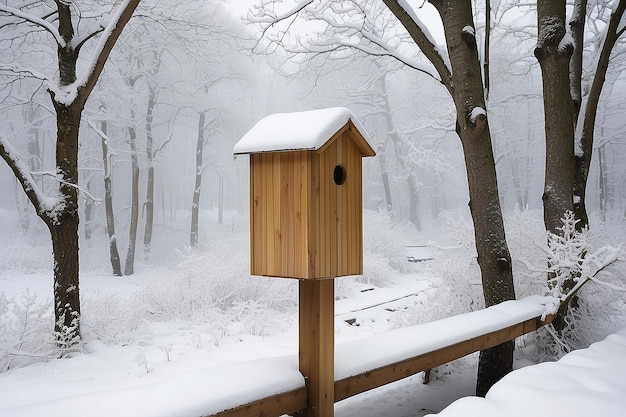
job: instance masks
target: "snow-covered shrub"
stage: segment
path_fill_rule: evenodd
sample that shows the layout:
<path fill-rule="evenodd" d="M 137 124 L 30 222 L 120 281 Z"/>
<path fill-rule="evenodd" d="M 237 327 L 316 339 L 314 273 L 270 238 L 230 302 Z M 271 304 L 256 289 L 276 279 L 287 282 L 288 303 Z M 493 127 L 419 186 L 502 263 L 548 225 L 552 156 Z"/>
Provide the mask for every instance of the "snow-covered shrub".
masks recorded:
<path fill-rule="evenodd" d="M 545 266 L 528 265 L 534 279 L 543 280 L 543 294 L 555 300 L 547 305 L 546 314 L 554 314 L 569 303 L 577 295 L 576 305 L 560 311 L 568 313 L 561 318 L 565 321 L 556 333 L 551 327 L 537 333 L 537 347 L 539 355 L 557 358 L 574 349 L 586 347 L 592 342 L 598 340 L 615 329 L 610 329 L 616 320 L 625 320 L 622 310 L 624 303 L 616 293 L 626 293 L 626 286 L 620 277 L 624 276 L 624 266 L 617 262 L 624 255 L 619 247 L 613 247 L 606 239 L 596 242 L 587 227 L 581 231 L 576 230 L 577 221 L 572 212 L 567 212 L 562 220 L 563 226 L 559 228 L 560 234 L 546 233 L 546 243 L 535 243 L 544 253 Z M 589 285 L 590 281 L 599 285 L 595 286 Z"/>
<path fill-rule="evenodd" d="M 81 303 L 83 337 L 87 340 L 99 340 L 106 344 L 122 344 L 139 340 L 148 333 L 147 325 L 149 310 L 142 300 L 132 294 L 110 293 L 102 293 L 95 296 L 84 296 Z"/>
<path fill-rule="evenodd" d="M 39 302 L 36 295 L 27 291 L 20 296 L 12 299 L 7 298 L 4 294 L 0 293 L 0 373 L 14 368 L 57 357 L 61 354 L 56 345 L 52 334 L 53 322 L 50 302 Z"/>

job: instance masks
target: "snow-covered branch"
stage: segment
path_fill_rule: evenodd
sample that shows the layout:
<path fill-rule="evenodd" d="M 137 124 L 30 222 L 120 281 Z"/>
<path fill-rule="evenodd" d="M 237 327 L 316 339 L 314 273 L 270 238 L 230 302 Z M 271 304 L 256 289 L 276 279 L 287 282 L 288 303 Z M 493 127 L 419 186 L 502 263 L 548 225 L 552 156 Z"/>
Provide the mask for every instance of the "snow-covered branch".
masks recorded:
<path fill-rule="evenodd" d="M 418 47 L 433 65 L 439 74 L 441 81 L 451 93 L 453 87 L 451 79 L 451 66 L 446 52 L 436 44 L 434 39 L 426 27 L 406 0 L 383 0 L 383 1 L 405 28 Z"/>
<path fill-rule="evenodd" d="M 61 203 L 58 199 L 51 197 L 45 195 L 34 179 L 30 171 L 15 148 L 11 144 L 4 135 L 0 134 L 0 155 L 6 162 L 12 170 L 17 178 L 29 199 L 31 201 L 38 213 L 46 215 L 50 220 L 54 220 L 54 213 L 59 207 Z"/>
<path fill-rule="evenodd" d="M 102 32 L 100 40 L 95 48 L 87 70 L 77 83 L 77 88 L 83 91 L 81 97 L 86 100 L 97 81 L 101 73 L 113 47 L 130 18 L 141 0 L 124 0 L 112 15 L 107 25 Z"/>
<path fill-rule="evenodd" d="M 22 11 L 13 7 L 9 6 L 5 4 L 0 4 L 0 11 L 36 25 L 40 27 L 50 33 L 53 37 L 58 45 L 62 48 L 66 46 L 66 43 L 61 36 L 56 28 L 49 22 L 34 15 Z"/>
<path fill-rule="evenodd" d="M 51 172 L 31 172 L 31 176 L 46 176 L 51 178 L 55 181 L 61 184 L 67 185 L 69 187 L 75 188 L 78 192 L 82 193 L 85 197 L 93 201 L 96 205 L 100 203 L 102 199 L 99 199 L 94 196 L 88 191 L 84 189 L 76 184 L 71 183 L 63 179 L 55 173 Z"/>

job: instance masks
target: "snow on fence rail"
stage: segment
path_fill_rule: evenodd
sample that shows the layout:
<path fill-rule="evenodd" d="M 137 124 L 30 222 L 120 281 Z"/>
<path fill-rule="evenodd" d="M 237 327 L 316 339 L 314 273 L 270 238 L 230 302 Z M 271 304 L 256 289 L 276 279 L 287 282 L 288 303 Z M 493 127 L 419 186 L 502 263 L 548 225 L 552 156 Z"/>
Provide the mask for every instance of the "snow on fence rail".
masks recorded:
<path fill-rule="evenodd" d="M 508 301 L 486 309 L 455 316 L 424 324 L 395 330 L 366 339 L 340 344 L 335 347 L 335 402 L 441 365 L 474 352 L 489 348 L 531 332 L 547 324 L 552 320 L 552 316 L 545 317 L 545 306 L 548 298 L 533 296 L 520 300 Z M 303 378 L 300 386 L 294 387 L 292 378 L 285 378 L 285 374 L 297 371 L 297 361 L 295 357 L 272 359 L 274 366 L 271 372 L 257 380 L 259 387 L 264 386 L 265 396 L 250 402 L 250 386 L 243 390 L 238 380 L 228 378 L 222 382 L 222 391 L 229 392 L 230 401 L 223 401 L 215 397 L 215 404 L 231 404 L 216 413 L 214 406 L 207 416 L 216 417 L 249 417 L 262 415 L 268 417 L 294 413 L 307 408 L 307 394 Z M 292 384 L 280 384 L 278 380 L 289 380 Z M 243 378 L 249 379 L 244 373 Z"/>

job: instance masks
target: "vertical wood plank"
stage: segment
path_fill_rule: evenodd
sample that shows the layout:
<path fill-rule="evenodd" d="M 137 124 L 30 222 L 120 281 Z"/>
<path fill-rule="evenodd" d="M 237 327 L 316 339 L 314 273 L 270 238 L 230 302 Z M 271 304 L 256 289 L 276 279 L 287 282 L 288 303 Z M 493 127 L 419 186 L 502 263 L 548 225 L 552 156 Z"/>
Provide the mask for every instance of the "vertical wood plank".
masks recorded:
<path fill-rule="evenodd" d="M 272 183 L 272 193 L 274 206 L 272 211 L 270 214 L 272 217 L 272 228 L 270 232 L 273 237 L 272 241 L 273 247 L 271 248 L 272 254 L 272 276 L 281 276 L 281 258 L 282 253 L 281 248 L 281 241 L 282 239 L 280 226 L 282 213 L 282 208 L 280 202 L 280 194 L 281 190 L 280 186 L 281 174 L 281 153 L 271 153 L 272 157 L 272 166 L 270 183 Z"/>
<path fill-rule="evenodd" d="M 328 190 L 329 206 L 330 211 L 328 219 L 328 229 L 329 234 L 327 243 L 328 247 L 327 257 L 328 261 L 326 271 L 326 277 L 334 277 L 338 276 L 339 255 L 338 238 L 338 231 L 340 224 L 340 214 L 338 210 L 338 187 L 334 181 L 334 169 L 337 164 L 340 144 L 340 137 L 333 145 L 329 147 L 326 168 L 327 179 L 326 185 Z"/>
<path fill-rule="evenodd" d="M 249 171 L 250 179 L 250 266 L 251 274 L 256 274 L 258 270 L 258 262 L 256 257 L 257 247 L 256 240 L 259 236 L 258 229 L 258 225 L 256 219 L 256 213 L 258 210 L 259 201 L 257 201 L 257 193 L 256 186 L 257 176 L 255 172 L 256 166 L 255 159 L 256 161 L 256 155 L 250 155 L 250 173 Z"/>
<path fill-rule="evenodd" d="M 272 214 L 274 210 L 273 185 L 271 181 L 272 165 L 272 154 L 263 154 L 263 159 L 265 163 L 263 169 L 263 183 L 265 202 L 263 215 L 264 245 L 263 249 L 264 257 L 263 261 L 265 265 L 265 270 L 266 274 L 271 275 L 273 268 L 273 256 L 272 252 L 273 244 L 273 216 Z"/>
<path fill-rule="evenodd" d="M 310 189 L 310 200 L 308 205 L 309 213 L 308 219 L 309 247 L 308 251 L 309 267 L 309 278 L 317 278 L 320 274 L 321 242 L 320 207 L 322 203 L 320 188 L 320 155 L 312 152 L 309 156 L 309 161 L 308 168 L 310 169 L 309 176 L 311 180 Z"/>
<path fill-rule="evenodd" d="M 355 246 L 355 263 L 356 261 L 355 269 L 358 275 L 363 274 L 363 197 L 363 188 L 362 177 L 363 173 L 362 166 L 362 158 L 361 153 L 354 143 L 355 149 L 354 156 L 355 160 L 356 174 L 355 199 L 358 203 L 358 208 L 356 211 L 354 220 L 355 224 L 356 245 Z"/>
<path fill-rule="evenodd" d="M 281 213 L 279 235 L 281 257 L 281 262 L 280 275 L 286 277 L 297 277 L 295 266 L 295 248 L 296 244 L 295 213 L 296 209 L 295 204 L 295 171 L 294 167 L 295 161 L 295 152 L 280 153 L 280 180 L 281 192 L 280 201 Z"/>
<path fill-rule="evenodd" d="M 332 417 L 334 413 L 334 280 L 299 280 L 299 368 L 301 372 L 307 379 L 307 395 L 308 403 L 304 415 L 308 417 Z"/>

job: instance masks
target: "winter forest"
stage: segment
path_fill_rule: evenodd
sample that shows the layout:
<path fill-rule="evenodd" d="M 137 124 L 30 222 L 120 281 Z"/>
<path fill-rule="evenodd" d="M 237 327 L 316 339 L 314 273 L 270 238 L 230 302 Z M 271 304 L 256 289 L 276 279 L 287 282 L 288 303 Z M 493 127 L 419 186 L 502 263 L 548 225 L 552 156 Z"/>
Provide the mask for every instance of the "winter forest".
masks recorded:
<path fill-rule="evenodd" d="M 250 174 L 248 156 L 233 157 L 233 146 L 260 120 L 270 114 L 346 106 L 364 129 L 377 156 L 363 159 L 363 275 L 335 279 L 335 341 L 343 343 L 482 309 L 529 296 L 547 297 L 546 313 L 555 315 L 550 326 L 435 369 L 427 386 L 418 375 L 371 396 L 370 415 L 417 416 L 438 412 L 462 395 L 484 396 L 493 384 L 514 368 L 557 359 L 626 328 L 626 118 L 626 0 L 544 0 L 537 2 L 466 0 L 100 0 L 0 0 L 0 223 L 0 405 L 0 416 L 65 415 L 46 403 L 127 387 L 127 415 L 140 416 L 143 405 L 132 403 L 134 389 L 200 369 L 297 353 L 298 280 L 250 276 Z M 357 404 L 368 404 L 364 397 L 334 405 L 337 416 L 368 416 Z M 377 407 L 388 400 L 406 404 L 404 411 L 385 415 Z M 201 408 L 183 413 L 172 400 L 172 410 L 145 415 L 205 415 Z M 80 408 L 76 415 L 94 415 L 94 410 Z"/>

